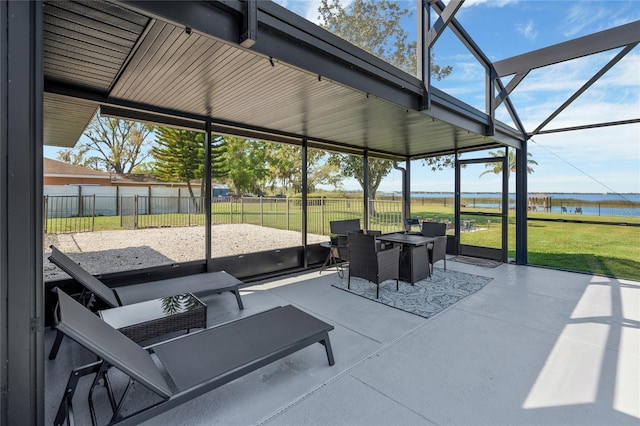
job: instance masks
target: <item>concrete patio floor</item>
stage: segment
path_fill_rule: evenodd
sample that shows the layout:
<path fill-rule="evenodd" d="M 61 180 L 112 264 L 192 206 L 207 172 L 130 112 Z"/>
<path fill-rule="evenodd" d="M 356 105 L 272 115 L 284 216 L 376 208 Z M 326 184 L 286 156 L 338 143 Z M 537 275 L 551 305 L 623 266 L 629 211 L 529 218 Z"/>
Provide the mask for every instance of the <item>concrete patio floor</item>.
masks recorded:
<path fill-rule="evenodd" d="M 145 423 L 151 425 L 596 425 L 640 425 L 640 282 L 507 264 L 491 269 L 449 261 L 446 268 L 494 278 L 482 289 L 428 320 L 331 287 L 339 278 L 335 272 L 311 272 L 258 283 L 242 290 L 246 310 L 239 312 L 231 293 L 206 297 L 210 324 L 224 322 L 278 305 L 292 304 L 335 326 L 330 336 L 337 364 L 329 367 L 323 347 L 319 343 L 227 384 Z M 96 359 L 67 338 L 56 360 L 46 360 L 46 424 L 51 424 L 71 368 Z M 90 424 L 89 416 L 77 411 L 77 424 Z M 50 348 L 55 333 L 46 332 L 46 351 Z"/>

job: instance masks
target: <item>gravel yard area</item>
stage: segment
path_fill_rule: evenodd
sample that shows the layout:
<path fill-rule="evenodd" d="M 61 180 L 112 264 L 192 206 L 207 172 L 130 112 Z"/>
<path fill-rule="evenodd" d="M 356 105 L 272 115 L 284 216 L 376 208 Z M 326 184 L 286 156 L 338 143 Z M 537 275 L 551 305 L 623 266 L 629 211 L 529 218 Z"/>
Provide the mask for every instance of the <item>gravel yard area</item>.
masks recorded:
<path fill-rule="evenodd" d="M 44 245 L 44 281 L 68 278 L 67 274 L 47 260 L 50 250 L 49 246 L 54 245 L 93 274 L 139 269 L 154 266 L 204 259 L 204 227 L 176 227 L 135 230 L 120 230 L 64 234 L 46 235 Z M 282 230 L 246 224 L 212 225 L 212 257 L 221 257 L 302 245 L 300 232 Z M 328 241 L 328 236 L 308 234 L 308 243 L 312 244 Z"/>

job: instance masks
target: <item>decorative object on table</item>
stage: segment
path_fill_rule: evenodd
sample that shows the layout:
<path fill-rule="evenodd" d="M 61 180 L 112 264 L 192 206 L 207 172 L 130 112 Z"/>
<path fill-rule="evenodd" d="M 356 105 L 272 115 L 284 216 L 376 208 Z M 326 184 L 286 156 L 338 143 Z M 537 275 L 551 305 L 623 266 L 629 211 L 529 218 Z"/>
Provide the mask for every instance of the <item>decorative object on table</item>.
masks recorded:
<path fill-rule="evenodd" d="M 436 268 L 431 277 L 416 282 L 413 286 L 407 285 L 400 286 L 399 290 L 395 290 L 388 286 L 383 286 L 378 297 L 372 286 L 366 280 L 355 278 L 351 281 L 350 290 L 344 280 L 332 285 L 334 287 L 391 307 L 426 318 L 431 317 L 481 289 L 490 282 L 492 278 L 460 272 Z"/>
<path fill-rule="evenodd" d="M 403 219 L 403 224 L 405 232 L 410 232 L 412 231 L 412 227 L 418 227 L 418 231 L 416 232 L 420 232 L 420 219 L 416 217 L 412 218 L 407 218 Z"/>

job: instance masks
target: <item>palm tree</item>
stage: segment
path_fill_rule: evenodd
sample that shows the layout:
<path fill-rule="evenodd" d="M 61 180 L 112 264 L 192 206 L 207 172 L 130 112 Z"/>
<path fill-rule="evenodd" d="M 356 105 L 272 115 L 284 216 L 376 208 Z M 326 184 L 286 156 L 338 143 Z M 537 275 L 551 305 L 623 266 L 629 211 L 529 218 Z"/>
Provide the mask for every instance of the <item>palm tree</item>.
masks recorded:
<path fill-rule="evenodd" d="M 502 161 L 495 162 L 489 162 L 485 164 L 485 168 L 489 169 L 480 174 L 480 178 L 481 177 L 486 174 L 492 173 L 496 174 L 500 174 L 502 171 Z M 508 173 L 516 171 L 516 154 L 514 150 L 510 150 L 508 157 Z M 527 163 L 527 173 L 531 174 L 534 172 L 533 168 L 529 165 L 539 165 L 536 161 L 528 158 Z M 504 157 L 505 153 L 504 148 L 496 151 L 490 151 L 489 154 L 494 157 Z M 528 157 L 532 157 L 532 154 L 528 152 Z"/>

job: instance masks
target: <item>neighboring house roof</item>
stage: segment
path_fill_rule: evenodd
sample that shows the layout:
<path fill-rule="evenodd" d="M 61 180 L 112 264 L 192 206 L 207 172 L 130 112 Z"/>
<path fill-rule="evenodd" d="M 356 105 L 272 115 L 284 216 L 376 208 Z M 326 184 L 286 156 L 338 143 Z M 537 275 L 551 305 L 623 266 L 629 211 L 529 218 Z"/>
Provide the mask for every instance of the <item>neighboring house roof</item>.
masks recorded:
<path fill-rule="evenodd" d="M 63 177 L 70 178 L 74 177 L 79 178 L 106 179 L 110 180 L 116 177 L 113 173 L 106 172 L 92 169 L 85 167 L 47 158 L 43 158 L 43 167 L 44 177 Z"/>
<path fill-rule="evenodd" d="M 44 177 L 57 177 L 87 179 L 106 179 L 117 185 L 138 185 L 143 184 L 153 186 L 186 186 L 186 182 L 159 182 L 155 176 L 147 174 L 136 174 L 134 173 L 122 175 L 92 169 L 44 157 L 43 161 Z M 229 188 L 224 184 L 217 184 L 213 183 L 211 188 Z M 200 180 L 192 181 L 192 185 L 200 185 Z"/>

